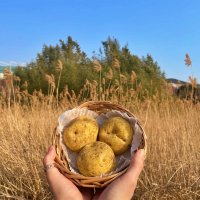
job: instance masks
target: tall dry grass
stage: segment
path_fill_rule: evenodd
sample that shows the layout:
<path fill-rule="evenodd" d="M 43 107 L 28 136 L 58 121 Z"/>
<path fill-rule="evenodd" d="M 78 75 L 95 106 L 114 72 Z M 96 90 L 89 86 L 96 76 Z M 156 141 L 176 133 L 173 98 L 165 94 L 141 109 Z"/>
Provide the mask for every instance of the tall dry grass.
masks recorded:
<path fill-rule="evenodd" d="M 137 101 L 123 104 L 129 109 L 140 119 L 145 129 L 148 139 L 148 151 L 144 169 L 142 173 L 133 199 L 145 199 L 149 200 L 157 199 L 161 200 L 168 199 L 200 199 L 200 152 L 199 148 L 200 142 L 200 104 L 194 105 L 189 102 L 166 100 L 162 102 L 154 100 L 149 100 L 142 103 Z M 46 105 L 39 105 L 32 108 L 17 106 L 10 108 L 1 108 L 0 111 L 0 189 L 0 199 L 53 199 L 49 190 L 43 170 L 42 161 L 44 155 L 50 143 L 50 139 L 53 129 L 56 125 L 57 117 L 63 112 L 63 108 L 53 108 Z M 69 104 L 68 108 L 74 106 Z"/>
<path fill-rule="evenodd" d="M 175 102 L 164 102 L 160 105 L 156 103 L 152 104 L 148 112 L 148 117 L 145 128 L 148 136 L 148 153 L 144 170 L 140 179 L 137 192 L 136 191 L 135 199 L 160 199 L 158 200 L 167 199 L 200 199 L 200 152 L 199 148 L 200 142 L 200 105 L 194 105 L 189 102 L 184 102 L 179 101 Z M 139 115 L 143 120 L 144 114 L 140 112 Z"/>
<path fill-rule="evenodd" d="M 6 85 L 0 96 L 0 199 L 16 199 L 20 200 L 29 199 L 37 200 L 52 199 L 52 197 L 43 170 L 42 160 L 49 145 L 52 132 L 56 125 L 58 116 L 65 110 L 73 107 L 87 100 L 109 100 L 113 102 L 119 103 L 134 113 L 142 123 L 148 138 L 148 147 L 147 156 L 144 169 L 140 177 L 133 199 L 150 200 L 179 199 L 183 200 L 200 199 L 200 104 L 193 104 L 192 101 L 181 101 L 166 95 L 168 88 L 164 91 L 162 96 L 156 93 L 153 97 L 137 83 L 137 75 L 133 72 L 130 80 L 131 84 L 127 84 L 127 77 L 120 73 L 120 65 L 116 61 L 115 66 L 119 71 L 119 80 L 113 80 L 113 72 L 110 68 L 106 77 L 102 77 L 101 70 L 101 66 L 96 64 L 96 70 L 99 74 L 99 81 L 89 82 L 87 79 L 83 88 L 77 96 L 74 91 L 69 92 L 67 85 L 58 96 L 59 84 L 59 79 L 56 85 L 54 75 L 45 75 L 49 85 L 48 95 L 46 96 L 40 91 L 36 91 L 30 95 L 27 90 L 27 82 L 24 83 L 24 90 L 19 90 L 19 81 L 8 72 L 5 79 Z M 139 101 L 141 96 L 145 96 L 144 101 Z M 62 71 L 60 62 L 60 76 Z"/>

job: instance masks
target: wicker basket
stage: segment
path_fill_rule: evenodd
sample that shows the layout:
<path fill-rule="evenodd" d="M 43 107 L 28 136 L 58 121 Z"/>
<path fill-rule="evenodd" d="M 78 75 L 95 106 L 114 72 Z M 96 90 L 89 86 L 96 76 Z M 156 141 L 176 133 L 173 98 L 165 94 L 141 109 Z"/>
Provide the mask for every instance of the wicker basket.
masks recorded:
<path fill-rule="evenodd" d="M 55 148 L 57 155 L 55 160 L 55 164 L 62 174 L 72 181 L 72 182 L 78 186 L 86 187 L 91 188 L 100 188 L 104 187 L 121 175 L 125 172 L 126 172 L 127 168 L 117 173 L 104 177 L 86 177 L 82 175 L 71 172 L 68 165 L 68 162 L 65 156 L 62 148 L 60 142 L 60 135 L 57 131 L 57 126 L 54 130 L 52 137 L 52 143 Z M 112 110 L 117 110 L 124 113 L 128 113 L 126 114 L 131 117 L 135 117 L 132 113 L 121 106 L 117 104 L 111 103 L 113 102 L 103 101 L 90 101 L 84 103 L 78 107 L 76 108 L 86 108 L 89 110 L 95 111 L 97 114 L 105 113 Z M 140 149 L 144 149 L 146 153 L 146 146 L 147 148 L 146 141 L 146 136 L 144 131 L 139 121 L 138 120 L 138 124 L 143 131 L 143 135 L 142 140 L 139 146 Z"/>

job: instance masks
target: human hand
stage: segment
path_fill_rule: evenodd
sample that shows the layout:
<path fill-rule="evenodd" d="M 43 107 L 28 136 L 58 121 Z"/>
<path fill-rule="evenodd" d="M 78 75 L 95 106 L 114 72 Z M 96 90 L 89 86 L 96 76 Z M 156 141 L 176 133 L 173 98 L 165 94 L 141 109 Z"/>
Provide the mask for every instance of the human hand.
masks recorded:
<path fill-rule="evenodd" d="M 55 147 L 51 146 L 48 151 L 44 158 L 43 163 L 46 170 L 47 181 L 48 181 L 50 188 L 56 200 L 91 200 L 93 195 L 94 194 L 92 190 L 87 188 L 79 188 L 72 183 L 72 182 L 59 172 L 59 170 L 55 167 L 51 167 L 54 162 L 55 156 L 56 158 L 56 153 L 54 148 Z"/>
<path fill-rule="evenodd" d="M 104 189 L 105 190 L 99 189 L 93 198 L 93 200 L 123 200 L 130 200 L 132 197 L 136 187 L 139 176 L 143 168 L 144 161 L 145 157 L 145 154 L 143 149 L 139 149 L 132 158 L 130 165 L 126 173 L 121 176 L 115 180 Z"/>
<path fill-rule="evenodd" d="M 136 152 L 132 159 L 129 167 L 126 173 L 121 176 L 115 180 L 104 189 L 98 189 L 95 195 L 93 195 L 93 190 L 86 188 L 79 188 L 73 184 L 70 180 L 60 173 L 58 169 L 54 167 L 48 169 L 46 172 L 48 182 L 55 199 L 58 200 L 69 200 L 67 199 L 73 200 L 73 199 L 77 200 L 81 199 L 82 200 L 88 200 L 93 198 L 93 200 L 118 200 L 124 199 L 122 200 L 127 200 L 131 199 L 137 184 L 137 181 L 142 170 L 144 161 L 144 150 L 141 149 Z M 44 166 L 45 168 L 53 163 L 56 155 L 55 149 L 51 146 L 48 151 L 44 159 Z"/>

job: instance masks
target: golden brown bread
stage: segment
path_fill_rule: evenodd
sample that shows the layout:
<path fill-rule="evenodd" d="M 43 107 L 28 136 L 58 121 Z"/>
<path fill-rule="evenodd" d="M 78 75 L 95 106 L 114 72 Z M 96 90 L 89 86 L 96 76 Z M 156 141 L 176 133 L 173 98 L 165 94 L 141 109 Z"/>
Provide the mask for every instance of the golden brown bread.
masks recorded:
<path fill-rule="evenodd" d="M 129 122 L 121 117 L 114 117 L 107 120 L 100 129 L 99 136 L 99 140 L 108 144 L 113 150 L 116 155 L 118 155 L 124 153 L 130 146 L 132 142 L 133 134 L 133 130 Z"/>
<path fill-rule="evenodd" d="M 98 130 L 99 128 L 97 122 L 92 118 L 90 118 L 86 116 L 80 116 L 73 120 L 64 130 L 63 135 L 63 139 L 64 143 L 67 147 L 73 151 L 80 151 L 82 147 L 83 147 L 88 144 L 96 141 L 97 140 Z"/>
<path fill-rule="evenodd" d="M 80 151 L 78 156 L 77 159 L 77 166 L 81 174 L 87 176 L 100 176 L 103 174 L 105 174 L 111 172 L 114 168 L 116 164 L 115 156 L 113 151 L 110 147 L 110 146 L 105 143 L 98 141 L 87 145 Z"/>

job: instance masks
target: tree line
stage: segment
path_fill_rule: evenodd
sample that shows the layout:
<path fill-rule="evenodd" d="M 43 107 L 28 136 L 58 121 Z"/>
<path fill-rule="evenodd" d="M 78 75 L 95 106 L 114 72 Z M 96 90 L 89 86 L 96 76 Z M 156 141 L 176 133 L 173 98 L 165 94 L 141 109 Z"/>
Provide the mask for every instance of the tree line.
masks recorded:
<path fill-rule="evenodd" d="M 90 59 L 87 55 L 80 47 L 77 41 L 74 41 L 71 36 L 68 36 L 66 41 L 60 40 L 58 44 L 54 46 L 52 45 L 44 45 L 41 53 L 38 53 L 35 60 L 30 63 L 25 67 L 16 67 L 14 71 L 15 76 L 20 77 L 20 87 L 24 87 L 25 82 L 29 93 L 32 93 L 36 90 L 42 90 L 43 93 L 48 94 L 49 90 L 49 85 L 48 78 L 52 78 L 55 84 L 59 84 L 59 92 L 63 91 L 66 87 L 78 94 L 87 80 L 91 82 L 95 80 L 99 85 L 106 84 L 110 86 L 119 84 L 128 86 L 136 90 L 141 87 L 143 91 L 147 91 L 150 96 L 161 90 L 165 83 L 165 75 L 161 70 L 157 62 L 153 60 L 152 56 L 148 54 L 144 57 L 140 58 L 132 53 L 127 45 L 121 47 L 119 41 L 115 38 L 108 37 L 107 40 L 103 41 L 98 53 L 95 53 Z M 59 68 L 59 61 L 62 66 L 62 74 Z"/>

